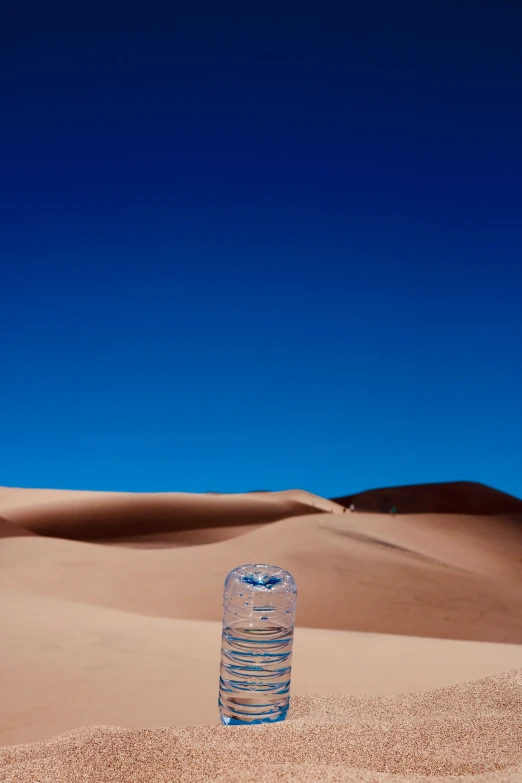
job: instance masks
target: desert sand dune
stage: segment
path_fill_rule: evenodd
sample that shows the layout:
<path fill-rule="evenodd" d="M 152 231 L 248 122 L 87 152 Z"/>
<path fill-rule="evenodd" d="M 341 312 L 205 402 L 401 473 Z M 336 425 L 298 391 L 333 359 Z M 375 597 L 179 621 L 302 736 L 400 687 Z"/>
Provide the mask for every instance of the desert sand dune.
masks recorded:
<path fill-rule="evenodd" d="M 344 509 L 343 505 L 301 489 L 296 489 L 292 490 L 287 490 L 271 494 L 284 499 L 289 499 L 321 510 L 326 512 L 337 513 L 343 513 Z"/>
<path fill-rule="evenodd" d="M 5 539 L 0 554 L 0 562 L 10 567 L 0 569 L 0 587 L 68 599 L 149 615 L 190 619 L 219 620 L 221 616 L 221 594 L 224 577 L 238 562 L 272 562 L 292 572 L 299 586 L 298 624 L 303 626 L 430 637 L 522 643 L 522 534 L 510 518 L 484 519 L 475 529 L 475 519 L 459 517 L 453 520 L 446 537 L 437 531 L 437 517 L 409 519 L 405 521 L 379 515 L 326 514 L 322 513 L 281 520 L 254 529 L 234 539 L 187 548 L 140 551 L 83 542 L 34 537 Z M 499 543 L 495 550 L 490 541 L 497 533 Z M 440 520 L 442 531 L 448 527 L 446 520 Z"/>
<path fill-rule="evenodd" d="M 507 577 L 506 569 L 517 581 L 522 582 L 522 515 L 498 516 L 423 514 L 398 515 L 392 518 L 388 515 L 361 513 L 340 517 L 332 517 L 325 521 L 325 528 L 332 534 L 397 548 L 427 561 L 474 573 L 496 577 Z"/>
<path fill-rule="evenodd" d="M 369 490 L 351 495 L 335 498 L 334 502 L 348 508 L 352 503 L 357 510 L 378 513 L 388 513 L 394 506 L 400 514 L 421 513 L 495 515 L 522 514 L 522 500 L 513 496 L 477 482 L 458 481 L 438 483 L 402 486 Z"/>
<path fill-rule="evenodd" d="M 1 517 L 0 518 L 0 539 L 9 537 L 28 536 L 34 535 L 32 532 L 26 529 L 21 526 Z"/>
<path fill-rule="evenodd" d="M 0 749 L 0 783 L 25 783 L 48 780 L 70 783 L 81 780 L 85 783 L 163 783 L 170 780 L 182 783 L 239 781 L 321 780 L 408 783 L 425 780 L 449 783 L 457 776 L 472 776 L 473 783 L 513 783 L 522 777 L 522 671 L 518 671 L 466 684 L 423 693 L 380 696 L 294 696 L 288 721 L 274 726 L 238 727 L 207 726 L 134 730 L 106 727 L 92 727 L 62 735 L 44 742 Z"/>
<path fill-rule="evenodd" d="M 216 622 L 153 618 L 80 603 L 0 590 L 0 622 L 2 629 L 2 699 L 0 703 L 0 745 L 35 741 L 88 724 L 117 724 L 128 728 L 217 723 L 217 693 L 221 624 Z M 293 694 L 328 693 L 397 693 L 441 687 L 522 667 L 522 646 L 440 640 L 300 628 L 296 629 L 292 684 Z"/>
<path fill-rule="evenodd" d="M 246 524 L 265 523 L 296 515 L 318 513 L 322 507 L 343 511 L 341 506 L 305 492 L 299 493 L 299 499 L 294 499 L 292 492 L 284 493 L 221 495 L 202 495 L 182 493 L 152 493 L 148 494 L 88 492 L 61 490 L 27 490 L 5 487 L 0 489 L 0 515 L 42 536 L 82 540 L 107 539 L 194 530 L 205 528 L 242 526 Z"/>
<path fill-rule="evenodd" d="M 484 486 L 463 483 L 364 492 L 367 504 L 387 511 L 389 502 L 400 512 L 395 516 L 379 513 L 351 513 L 339 503 L 299 490 L 248 493 L 243 495 L 162 493 L 148 495 L 0 488 L 0 745 L 31 740 L 34 744 L 0 749 L 0 783 L 92 783 L 136 783 L 228 781 L 347 781 L 392 783 L 420 781 L 422 775 L 447 783 L 457 774 L 470 783 L 511 783 L 522 780 L 522 517 L 518 500 Z M 216 700 L 223 579 L 232 567 L 249 562 L 270 562 L 292 571 L 299 589 L 291 719 L 281 726 L 240 728 L 201 725 L 217 721 Z M 40 743 L 46 737 L 90 724 L 116 724 L 126 729 L 93 726 Z M 444 691 L 399 695 L 449 685 Z M 473 678 L 500 674 L 465 686 Z M 186 728 L 152 729 L 161 724 Z"/>
<path fill-rule="evenodd" d="M 228 526 L 224 525 L 216 525 L 209 527 L 198 527 L 187 530 L 174 530 L 165 532 L 133 535 L 123 535 L 110 538 L 105 537 L 90 539 L 91 542 L 120 547 L 147 549 L 158 549 L 195 546 L 223 541 L 238 537 L 269 522 L 253 522 L 249 524 Z"/>

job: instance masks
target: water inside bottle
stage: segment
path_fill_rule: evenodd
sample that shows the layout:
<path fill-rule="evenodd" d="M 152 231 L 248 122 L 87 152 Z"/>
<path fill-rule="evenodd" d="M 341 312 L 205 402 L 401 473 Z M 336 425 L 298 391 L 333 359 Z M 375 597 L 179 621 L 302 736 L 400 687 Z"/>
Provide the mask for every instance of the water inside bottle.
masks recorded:
<path fill-rule="evenodd" d="M 223 627 L 222 639 L 219 702 L 221 722 L 227 725 L 239 725 L 281 721 L 285 719 L 289 708 L 289 701 L 293 629 L 262 622 Z"/>

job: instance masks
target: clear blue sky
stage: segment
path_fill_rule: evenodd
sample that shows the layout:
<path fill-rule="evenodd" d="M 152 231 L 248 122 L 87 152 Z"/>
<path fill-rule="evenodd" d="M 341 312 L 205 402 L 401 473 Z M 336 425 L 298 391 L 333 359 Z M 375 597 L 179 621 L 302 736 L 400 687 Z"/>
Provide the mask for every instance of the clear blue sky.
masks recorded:
<path fill-rule="evenodd" d="M 522 3 L 506 0 L 366 0 L 358 2 L 176 2 L 28 4 L 22 0 L 4 13 L 1 32 L 0 389 L 0 484 L 126 490 L 233 491 L 301 486 L 328 496 L 391 484 L 460 479 L 480 480 L 522 497 Z"/>

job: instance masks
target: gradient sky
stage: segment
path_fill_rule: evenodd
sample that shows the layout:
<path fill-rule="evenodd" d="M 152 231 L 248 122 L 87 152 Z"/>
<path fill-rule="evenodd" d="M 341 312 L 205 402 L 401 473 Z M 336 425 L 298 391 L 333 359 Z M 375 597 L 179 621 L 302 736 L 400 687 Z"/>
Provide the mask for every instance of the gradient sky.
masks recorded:
<path fill-rule="evenodd" d="M 0 159 L 0 485 L 127 490 L 233 491 L 301 487 L 329 496 L 392 484 L 463 479 L 482 481 L 522 497 L 522 3 L 506 0 L 361 0 L 357 2 L 176 2 L 28 4 L 22 0 L 3 13 L 0 35 L 1 100 Z"/>

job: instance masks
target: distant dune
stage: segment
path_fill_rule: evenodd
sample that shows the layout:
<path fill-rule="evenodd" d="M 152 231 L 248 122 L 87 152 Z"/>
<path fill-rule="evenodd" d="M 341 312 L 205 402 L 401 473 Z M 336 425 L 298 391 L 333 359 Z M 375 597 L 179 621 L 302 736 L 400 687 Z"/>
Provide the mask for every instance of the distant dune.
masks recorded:
<path fill-rule="evenodd" d="M 183 619 L 220 620 L 222 584 L 228 571 L 241 562 L 270 562 L 289 569 L 299 584 L 298 624 L 309 627 L 522 644 L 522 524 L 519 516 L 427 514 L 390 515 L 348 512 L 338 504 L 303 491 L 238 495 L 205 495 L 171 494 L 143 495 L 5 489 L 0 497 L 0 513 L 11 525 L 20 525 L 38 536 L 3 538 L 2 557 L 9 567 L 0 569 L 0 587 L 154 616 Z"/>
<path fill-rule="evenodd" d="M 168 493 L 118 493 L 59 490 L 27 490 L 15 488 L 0 488 L 0 513 L 10 520 L 39 535 L 76 540 L 89 540 L 139 536 L 161 533 L 175 533 L 220 527 L 244 526 L 248 524 L 262 524 L 284 518 L 317 512 L 322 508 L 343 510 L 333 502 L 304 492 L 271 493 L 260 497 L 253 494 L 235 495 Z"/>
<path fill-rule="evenodd" d="M 320 763 L 335 763 L 335 749 L 351 758 L 343 740 L 356 726 L 360 733 L 374 708 L 385 716 L 387 701 L 367 694 L 409 692 L 441 687 L 522 667 L 522 502 L 481 484 L 460 483 L 392 488 L 331 500 L 300 490 L 238 494 L 120 493 L 0 488 L 0 627 L 2 635 L 0 721 L 0 743 L 33 742 L 87 724 L 117 723 L 127 727 L 215 723 L 223 578 L 234 565 L 251 562 L 269 562 L 290 570 L 299 586 L 293 684 L 293 694 L 334 694 L 327 699 L 296 701 L 295 728 L 283 728 L 292 735 L 302 725 L 303 737 L 324 737 L 333 746 Z M 69 756 L 76 734 L 55 741 L 44 764 L 42 746 L 0 751 L 0 783 L 32 783 L 40 780 L 138 783 L 164 780 L 167 768 L 153 762 L 144 779 L 121 774 L 127 762 L 111 778 L 111 767 L 90 768 L 86 759 L 110 751 L 112 730 L 96 728 L 92 745 L 88 729 L 83 734 L 87 756 Z M 422 725 L 464 727 L 462 737 L 488 724 L 497 708 L 515 728 L 519 680 L 515 677 L 449 692 L 450 713 L 444 713 L 443 701 L 422 701 Z M 299 752 L 311 767 L 267 768 L 265 780 L 354 780 L 333 770 L 318 778 L 312 755 Z M 205 732 L 202 728 L 171 736 L 195 744 L 194 754 L 202 752 Z M 452 758 L 447 770 L 489 772 L 491 762 L 466 766 L 459 756 Z M 322 722 L 302 723 L 299 705 L 315 705 Z M 389 696 L 407 726 L 410 706 L 406 697 Z M 462 699 L 472 700 L 481 697 L 476 712 L 458 718 Z M 416 754 L 411 726 L 400 741 L 406 755 Z M 198 780 L 219 780 L 220 760 L 208 769 Z M 216 727 L 216 753 L 232 737 Z M 334 737 L 326 713 L 342 726 L 342 735 Z M 137 732 L 137 754 L 152 734 Z M 250 780 L 238 768 L 230 780 Z M 423 770 L 421 742 L 416 769 Z M 176 780 L 193 782 L 182 770 Z M 349 712 L 360 703 L 360 719 Z M 162 753 L 160 735 L 151 742 Z M 179 761 L 179 743 L 171 751 Z"/>
<path fill-rule="evenodd" d="M 394 506 L 399 514 L 422 513 L 491 515 L 522 514 L 522 500 L 508 494 L 476 482 L 460 481 L 454 482 L 412 485 L 370 490 L 346 496 L 335 498 L 334 502 L 348 508 L 352 503 L 358 511 L 381 513 L 388 513 Z"/>
<path fill-rule="evenodd" d="M 25 536 L 35 535 L 34 534 L 20 525 L 0 517 L 0 539 L 3 538 Z"/>

